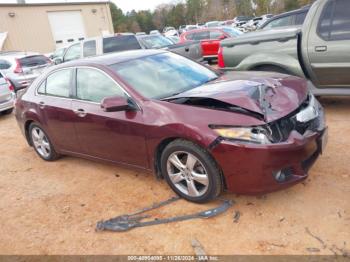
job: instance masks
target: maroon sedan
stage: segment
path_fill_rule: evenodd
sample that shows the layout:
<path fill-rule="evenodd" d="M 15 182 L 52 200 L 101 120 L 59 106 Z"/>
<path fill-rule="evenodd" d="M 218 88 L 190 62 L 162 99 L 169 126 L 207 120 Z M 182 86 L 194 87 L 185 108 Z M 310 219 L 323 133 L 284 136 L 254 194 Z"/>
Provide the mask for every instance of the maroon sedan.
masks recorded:
<path fill-rule="evenodd" d="M 159 177 L 165 178 L 175 192 L 188 200 L 196 202 L 206 202 L 216 197 L 224 190 L 239 193 L 253 194 L 273 191 L 291 186 L 305 179 L 308 171 L 324 148 L 326 137 L 323 109 L 314 97 L 308 91 L 306 81 L 296 77 L 272 73 L 244 72 L 220 73 L 178 55 L 164 51 L 142 50 L 131 51 L 72 62 L 53 67 L 36 80 L 16 102 L 16 117 L 26 139 L 42 159 L 49 161 L 55 160 L 61 155 L 69 155 L 121 164 L 152 171 Z"/>

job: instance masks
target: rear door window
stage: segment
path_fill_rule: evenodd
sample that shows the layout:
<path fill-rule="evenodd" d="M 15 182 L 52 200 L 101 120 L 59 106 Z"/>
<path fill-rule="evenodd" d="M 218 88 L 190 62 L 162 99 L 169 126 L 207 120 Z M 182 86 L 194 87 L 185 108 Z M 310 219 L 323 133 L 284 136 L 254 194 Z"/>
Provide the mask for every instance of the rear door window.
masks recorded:
<path fill-rule="evenodd" d="M 325 6 L 320 19 L 318 27 L 318 33 L 320 37 L 327 41 L 338 40 L 350 40 L 350 17 L 349 13 L 350 7 L 350 0 L 332 0 Z"/>
<path fill-rule="evenodd" d="M 141 47 L 139 43 L 134 35 L 122 35 L 118 36 L 105 38 L 103 40 L 103 53 L 107 53 L 124 51 L 129 50 L 141 49 Z"/>
<path fill-rule="evenodd" d="M 35 67 L 45 65 L 49 63 L 50 63 L 50 59 L 42 55 L 36 55 L 34 56 L 29 56 L 19 59 L 19 63 L 20 63 L 22 67 Z"/>
<path fill-rule="evenodd" d="M 64 69 L 53 73 L 47 78 L 46 83 L 46 94 L 49 95 L 61 97 L 69 97 L 70 95 L 70 90 L 71 80 L 72 70 L 70 69 Z"/>
<path fill-rule="evenodd" d="M 96 42 L 95 40 L 92 40 L 84 42 L 83 47 L 83 56 L 86 57 L 95 56 L 96 54 Z"/>

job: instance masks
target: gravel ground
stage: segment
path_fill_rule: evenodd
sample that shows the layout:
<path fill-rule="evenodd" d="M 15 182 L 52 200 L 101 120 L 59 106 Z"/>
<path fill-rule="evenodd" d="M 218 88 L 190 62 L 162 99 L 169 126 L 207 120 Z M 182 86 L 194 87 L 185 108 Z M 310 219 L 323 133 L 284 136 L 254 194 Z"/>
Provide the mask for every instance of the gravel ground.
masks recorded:
<path fill-rule="evenodd" d="M 19 130 L 13 115 L 0 117 L 0 222 L 1 226 L 0 254 L 195 254 L 191 243 L 193 239 L 197 239 L 208 254 L 349 254 L 350 244 L 350 166 L 349 162 L 350 134 L 350 98 L 323 98 L 322 102 L 326 109 L 329 132 L 329 142 L 325 153 L 311 170 L 309 178 L 303 183 L 286 190 L 262 196 L 239 196 L 225 193 L 224 197 L 235 201 L 236 205 L 223 215 L 207 220 L 195 220 L 178 223 L 138 229 L 122 233 L 94 232 L 95 223 L 99 220 L 134 211 L 174 195 L 164 181 L 158 181 L 150 174 L 141 173 L 107 164 L 94 162 L 76 158 L 66 157 L 52 163 L 43 162 L 26 143 Z M 158 217 L 168 216 L 201 210 L 213 207 L 215 203 L 199 206 L 181 200 L 152 213 Z M 238 210 L 240 214 L 240 219 L 234 223 L 234 214 Z"/>

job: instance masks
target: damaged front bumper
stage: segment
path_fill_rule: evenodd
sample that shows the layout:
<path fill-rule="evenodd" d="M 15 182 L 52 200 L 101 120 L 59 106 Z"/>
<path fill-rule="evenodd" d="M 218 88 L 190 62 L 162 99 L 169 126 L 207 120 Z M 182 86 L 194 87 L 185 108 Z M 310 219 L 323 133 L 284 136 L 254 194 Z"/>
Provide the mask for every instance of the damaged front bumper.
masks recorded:
<path fill-rule="evenodd" d="M 225 179 L 227 190 L 231 192 L 242 194 L 256 194 L 272 192 L 278 190 L 289 187 L 302 181 L 307 178 L 309 170 L 323 151 L 327 140 L 327 127 L 322 130 L 304 136 L 295 131 L 291 132 L 289 137 L 285 142 L 273 144 L 260 145 L 222 140 L 211 150 L 212 154 L 221 168 Z"/>

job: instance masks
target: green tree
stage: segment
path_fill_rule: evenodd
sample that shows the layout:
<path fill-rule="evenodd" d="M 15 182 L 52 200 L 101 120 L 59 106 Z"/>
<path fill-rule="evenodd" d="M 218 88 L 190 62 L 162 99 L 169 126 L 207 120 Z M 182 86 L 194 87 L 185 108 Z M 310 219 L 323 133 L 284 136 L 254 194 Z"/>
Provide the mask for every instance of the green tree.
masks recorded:
<path fill-rule="evenodd" d="M 113 27 L 116 32 L 121 31 L 121 29 L 126 29 L 125 20 L 126 20 L 125 16 L 120 8 L 119 8 L 112 2 L 109 3 L 110 8 L 112 21 Z"/>

